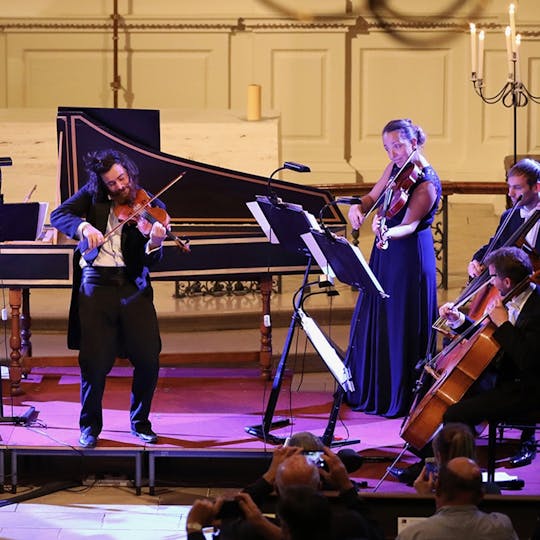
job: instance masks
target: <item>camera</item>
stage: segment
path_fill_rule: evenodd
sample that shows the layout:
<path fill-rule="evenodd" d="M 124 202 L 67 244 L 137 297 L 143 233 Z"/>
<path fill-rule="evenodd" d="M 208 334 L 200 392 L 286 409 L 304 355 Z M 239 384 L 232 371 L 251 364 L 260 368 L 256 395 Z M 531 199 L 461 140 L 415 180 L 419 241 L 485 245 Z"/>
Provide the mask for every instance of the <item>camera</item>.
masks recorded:
<path fill-rule="evenodd" d="M 425 463 L 425 467 L 428 479 L 430 474 L 437 475 L 438 473 L 438 466 L 436 462 L 432 459 L 426 459 Z"/>
<path fill-rule="evenodd" d="M 317 467 L 326 469 L 327 468 L 326 463 L 322 457 L 324 453 L 321 451 L 305 451 L 303 453 L 308 461 L 312 463 Z"/>
<path fill-rule="evenodd" d="M 234 500 L 224 500 L 219 512 L 216 516 L 216 518 L 221 519 L 230 519 L 237 518 L 243 516 L 243 513 L 240 507 L 238 500 L 232 499 Z"/>

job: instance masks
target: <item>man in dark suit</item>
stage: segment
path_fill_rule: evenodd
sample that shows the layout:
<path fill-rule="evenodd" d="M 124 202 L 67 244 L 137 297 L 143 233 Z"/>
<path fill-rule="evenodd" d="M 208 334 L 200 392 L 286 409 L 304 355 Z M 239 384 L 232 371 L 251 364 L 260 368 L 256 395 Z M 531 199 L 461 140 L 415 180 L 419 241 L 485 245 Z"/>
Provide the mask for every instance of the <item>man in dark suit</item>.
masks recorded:
<path fill-rule="evenodd" d="M 484 421 L 522 418 L 532 411 L 540 410 L 540 317 L 540 287 L 531 282 L 532 264 L 527 254 L 518 247 L 504 247 L 492 252 L 485 260 L 494 287 L 498 290 L 505 303 L 499 298 L 488 307 L 488 315 L 495 328 L 491 337 L 501 348 L 477 382 L 496 380 L 494 384 L 476 384 L 475 390 L 471 388 L 462 400 L 449 407 L 443 415 L 444 425 L 453 422 L 468 424 L 473 429 Z M 440 307 L 440 314 L 458 335 L 473 330 L 475 322 L 456 309 L 451 302 Z M 412 483 L 421 471 L 424 462 L 419 462 L 407 468 L 390 467 L 389 472 L 403 483 Z M 417 454 L 423 458 L 432 454 L 427 446 Z M 535 446 L 534 433 L 530 444 Z"/>
<path fill-rule="evenodd" d="M 474 426 L 486 421 L 522 417 L 533 411 L 540 409 L 540 330 L 540 288 L 528 280 L 533 270 L 529 257 L 520 249 L 515 247 L 504 247 L 492 252 L 485 260 L 493 284 L 505 300 L 497 299 L 488 308 L 488 316 L 496 328 L 491 336 L 500 346 L 500 354 L 496 356 L 492 363 L 496 373 L 496 383 L 494 388 L 464 399 L 448 408 L 443 417 L 444 422 L 461 422 Z M 464 333 L 473 323 L 449 303 L 440 307 L 440 313 L 459 334 Z"/>
<path fill-rule="evenodd" d="M 118 355 L 128 357 L 134 367 L 130 407 L 131 432 L 146 443 L 154 443 L 158 440 L 149 420 L 151 404 L 158 377 L 161 342 L 149 276 L 149 266 L 162 257 L 162 244 L 167 232 L 164 226 L 157 221 L 144 229 L 135 223 L 127 223 L 114 234 L 107 235 L 119 222 L 118 209 L 131 204 L 139 190 L 137 166 L 124 154 L 114 150 L 104 150 L 87 156 L 86 163 L 89 180 L 83 187 L 51 213 L 51 224 L 69 237 L 85 241 L 88 247 L 82 248 L 83 257 L 76 251 L 74 266 L 74 278 L 68 335 L 68 348 L 79 349 L 79 363 L 81 371 L 80 445 L 86 448 L 94 448 L 103 425 L 102 402 L 106 379 Z"/>
<path fill-rule="evenodd" d="M 540 236 L 538 232 L 538 221 L 534 219 L 535 211 L 538 210 L 540 182 L 540 163 L 532 159 L 526 158 L 517 162 L 508 172 L 507 179 L 508 195 L 512 203 L 513 207 L 503 212 L 495 234 L 490 241 L 475 252 L 468 266 L 468 272 L 471 277 L 476 277 L 484 270 L 485 266 L 483 259 L 491 250 L 507 245 L 508 241 L 512 236 L 529 218 L 533 218 L 530 222 L 532 226 L 526 236 L 526 246 L 540 252 Z"/>
<path fill-rule="evenodd" d="M 530 158 L 526 158 L 519 161 L 509 169 L 507 177 L 508 195 L 514 207 L 505 211 L 502 215 L 495 234 L 490 241 L 475 252 L 468 266 L 468 272 L 471 277 L 477 277 L 484 269 L 484 259 L 489 251 L 508 244 L 512 236 L 521 228 L 526 227 L 528 230 L 525 236 L 522 248 L 527 252 L 540 253 L 539 215 L 540 163 Z M 526 428 L 522 431 L 520 448 L 517 454 L 510 459 L 510 463 L 514 466 L 523 466 L 532 462 L 536 455 L 536 447 L 534 437 L 534 429 Z"/>

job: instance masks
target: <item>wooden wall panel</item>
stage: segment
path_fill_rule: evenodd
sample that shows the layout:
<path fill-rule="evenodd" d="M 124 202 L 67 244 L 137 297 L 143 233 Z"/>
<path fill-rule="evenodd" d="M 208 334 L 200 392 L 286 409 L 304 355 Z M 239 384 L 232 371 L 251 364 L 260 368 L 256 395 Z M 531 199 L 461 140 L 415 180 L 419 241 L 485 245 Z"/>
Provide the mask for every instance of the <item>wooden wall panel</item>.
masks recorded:
<path fill-rule="evenodd" d="M 513 152 L 513 110 L 500 104 L 483 104 L 470 83 L 469 13 L 475 2 L 467 2 L 458 13 L 426 23 L 391 20 L 393 33 L 384 30 L 365 0 L 274 0 L 275 10 L 265 0 L 181 0 L 119 0 L 120 23 L 118 65 L 122 84 L 118 106 L 231 111 L 240 118 L 245 116 L 247 87 L 251 83 L 261 84 L 263 118 L 280 117 L 279 160 L 297 160 L 311 165 L 311 175 L 294 175 L 294 181 L 312 183 L 375 181 L 387 160 L 380 141 L 380 131 L 385 122 L 395 116 L 409 116 L 424 127 L 429 137 L 425 152 L 445 180 L 504 180 L 503 159 Z M 11 0 L 0 0 L 0 108 L 53 108 L 65 104 L 112 107 L 113 47 L 111 22 L 112 0 L 85 2 L 28 0 L 16 3 Z M 503 30 L 508 21 L 508 0 L 491 0 L 475 21 L 487 31 L 485 46 L 486 95 L 494 95 L 505 82 L 507 67 Z M 535 2 L 521 2 L 516 17 L 517 30 L 523 33 L 520 73 L 532 93 L 540 96 L 540 15 Z M 516 110 L 518 154 L 539 153 L 540 112 L 537 103 Z M 392 2 L 395 9 L 404 13 L 430 15 L 449 7 L 447 0 L 433 0 L 427 9 L 424 0 L 411 0 L 405 8 L 398 2 Z M 332 19 L 310 16 L 331 13 Z M 295 11 L 306 14 L 295 19 Z"/>

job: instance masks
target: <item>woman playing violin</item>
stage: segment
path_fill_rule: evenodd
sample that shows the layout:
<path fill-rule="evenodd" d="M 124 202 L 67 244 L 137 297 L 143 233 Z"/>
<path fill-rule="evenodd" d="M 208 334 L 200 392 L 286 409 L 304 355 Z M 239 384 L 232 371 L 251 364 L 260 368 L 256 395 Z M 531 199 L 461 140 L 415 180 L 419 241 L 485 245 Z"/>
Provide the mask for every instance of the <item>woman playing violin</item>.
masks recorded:
<path fill-rule="evenodd" d="M 131 204 L 138 190 L 138 167 L 124 154 L 114 150 L 105 150 L 88 155 L 86 161 L 88 181 L 81 189 L 51 213 L 51 224 L 71 238 L 86 239 L 90 249 L 99 248 L 96 258 L 89 264 L 77 251 L 75 256 L 73 288 L 68 334 L 68 348 L 79 349 L 79 363 L 81 371 L 80 445 L 84 447 L 94 447 L 103 426 L 102 401 L 106 379 L 117 356 L 128 357 L 134 368 L 130 407 L 130 428 L 132 433 L 145 442 L 156 443 L 157 435 L 152 431 L 149 416 L 154 390 L 157 385 L 161 344 L 148 267 L 162 258 L 162 242 L 168 231 L 162 222 L 155 221 L 143 235 L 136 223 L 128 222 L 114 234 L 106 235 L 119 224 L 118 209 Z M 154 202 L 162 208 L 161 201 Z"/>
<path fill-rule="evenodd" d="M 417 377 L 415 366 L 428 352 L 432 324 L 437 313 L 435 254 L 430 226 L 433 220 L 442 193 L 439 178 L 423 154 L 422 148 L 426 139 L 423 130 L 408 119 L 400 119 L 389 122 L 383 129 L 382 142 L 390 160 L 378 182 L 362 200 L 362 204 L 352 206 L 349 212 L 349 219 L 353 228 L 359 228 L 370 210 L 377 210 L 372 227 L 376 236 L 369 264 L 389 298 L 385 299 L 360 295 L 353 318 L 347 359 L 354 379 L 355 391 L 347 395 L 347 401 L 354 409 L 390 417 L 402 416 L 407 413 L 411 404 L 414 383 Z"/>

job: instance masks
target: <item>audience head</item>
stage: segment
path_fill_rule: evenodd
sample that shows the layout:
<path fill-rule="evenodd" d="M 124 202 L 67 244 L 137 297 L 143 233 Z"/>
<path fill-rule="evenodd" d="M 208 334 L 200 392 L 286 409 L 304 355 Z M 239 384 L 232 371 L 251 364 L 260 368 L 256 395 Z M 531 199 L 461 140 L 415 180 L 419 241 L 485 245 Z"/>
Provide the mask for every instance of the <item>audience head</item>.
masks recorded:
<path fill-rule="evenodd" d="M 278 502 L 277 511 L 283 531 L 283 539 L 288 540 L 326 540 L 331 538 L 331 518 L 332 514 L 329 500 L 311 486 L 297 485 L 288 487 L 286 491 Z"/>
<path fill-rule="evenodd" d="M 439 463 L 445 463 L 456 457 L 466 457 L 471 459 L 475 459 L 475 438 L 471 429 L 468 425 L 458 422 L 445 424 L 434 438 L 432 444 L 433 450 L 436 458 Z"/>
<path fill-rule="evenodd" d="M 284 494 L 288 487 L 296 485 L 308 486 L 317 490 L 320 486 L 320 476 L 317 467 L 302 454 L 296 454 L 284 460 L 278 467 L 276 474 L 275 487 L 281 497 Z"/>
<path fill-rule="evenodd" d="M 476 462 L 469 458 L 465 457 L 456 457 L 445 463 L 441 464 L 438 477 L 436 492 L 437 506 L 450 505 L 477 505 L 481 500 L 483 496 L 482 479 L 481 471 Z"/>
<path fill-rule="evenodd" d="M 302 448 L 304 452 L 305 451 L 313 452 L 314 451 L 323 451 L 324 446 L 320 438 L 316 436 L 310 432 L 305 431 L 296 433 L 290 436 L 288 440 L 288 445 Z"/>

